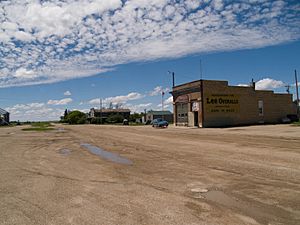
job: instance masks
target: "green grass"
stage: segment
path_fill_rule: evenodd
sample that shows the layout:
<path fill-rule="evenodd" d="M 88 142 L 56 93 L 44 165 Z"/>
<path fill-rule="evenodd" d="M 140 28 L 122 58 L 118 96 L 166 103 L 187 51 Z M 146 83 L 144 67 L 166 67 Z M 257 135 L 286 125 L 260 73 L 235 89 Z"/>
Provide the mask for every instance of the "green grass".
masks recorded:
<path fill-rule="evenodd" d="M 54 126 L 50 124 L 52 123 L 47 122 L 34 122 L 30 124 L 32 125 L 30 126 L 37 127 L 51 127 Z"/>
<path fill-rule="evenodd" d="M 296 122 L 293 122 L 292 125 L 295 126 L 300 126 L 300 121 Z"/>
<path fill-rule="evenodd" d="M 47 131 L 54 130 L 54 128 L 42 127 L 33 127 L 29 128 L 24 128 L 21 130 L 26 131 Z"/>
<path fill-rule="evenodd" d="M 33 122 L 35 123 L 31 123 L 31 126 L 33 127 L 21 129 L 24 131 L 47 131 L 54 130 L 53 125 L 52 125 L 48 122 Z"/>

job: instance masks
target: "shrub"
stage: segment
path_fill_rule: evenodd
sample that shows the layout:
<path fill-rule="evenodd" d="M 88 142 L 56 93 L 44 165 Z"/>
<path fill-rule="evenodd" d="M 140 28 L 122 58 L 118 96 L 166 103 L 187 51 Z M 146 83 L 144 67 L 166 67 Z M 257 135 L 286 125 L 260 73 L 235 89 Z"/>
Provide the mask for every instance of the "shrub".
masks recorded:
<path fill-rule="evenodd" d="M 122 115 L 118 114 L 114 115 L 112 115 L 108 117 L 106 121 L 109 123 L 122 123 L 124 119 L 124 117 Z"/>
<path fill-rule="evenodd" d="M 70 124 L 85 124 L 87 118 L 85 113 L 78 111 L 74 111 L 70 113 L 66 116 L 65 121 L 66 122 Z"/>

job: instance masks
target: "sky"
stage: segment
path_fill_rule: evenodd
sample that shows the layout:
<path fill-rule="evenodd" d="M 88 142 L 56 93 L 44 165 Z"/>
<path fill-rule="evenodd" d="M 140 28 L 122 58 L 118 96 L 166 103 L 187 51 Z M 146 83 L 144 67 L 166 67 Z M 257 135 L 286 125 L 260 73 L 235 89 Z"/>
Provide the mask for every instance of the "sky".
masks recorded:
<path fill-rule="evenodd" d="M 279 1 L 258 0 L 240 1 L 211 0 L 49 0 L 1 0 L 0 5 L 0 107 L 10 112 L 12 120 L 30 121 L 43 120 L 57 120 L 66 108 L 72 110 L 78 109 L 87 112 L 93 107 L 99 107 L 100 97 L 106 107 L 110 103 L 119 104 L 136 112 L 162 109 L 161 103 L 164 102 L 164 109 L 172 110 L 172 98 L 169 92 L 172 85 L 171 71 L 175 73 L 176 84 L 200 79 L 200 59 L 202 67 L 202 75 L 204 79 L 228 80 L 231 85 L 248 85 L 252 78 L 257 82 L 257 89 L 269 89 L 278 92 L 286 92 L 286 85 L 291 85 L 291 93 L 295 93 L 294 69 L 300 70 L 300 4 L 299 0 Z M 161 92 L 165 93 L 163 100 Z"/>

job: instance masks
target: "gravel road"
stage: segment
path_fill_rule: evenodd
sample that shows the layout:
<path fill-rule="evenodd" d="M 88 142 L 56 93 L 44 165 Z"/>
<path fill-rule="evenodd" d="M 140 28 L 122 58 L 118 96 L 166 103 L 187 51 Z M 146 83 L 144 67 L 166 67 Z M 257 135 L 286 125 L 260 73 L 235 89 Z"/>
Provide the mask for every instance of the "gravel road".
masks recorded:
<path fill-rule="evenodd" d="M 170 127 L 166 129 L 156 129 L 149 126 L 106 126 L 84 125 L 72 126 L 57 124 L 54 131 L 42 132 L 22 131 L 21 127 L 0 128 L 0 224 L 33 225 L 76 224 L 93 225 L 126 224 L 130 225 L 153 224 L 229 225 L 258 224 L 269 225 L 300 224 L 300 127 L 284 125 L 255 126 L 218 129 L 198 129 Z"/>

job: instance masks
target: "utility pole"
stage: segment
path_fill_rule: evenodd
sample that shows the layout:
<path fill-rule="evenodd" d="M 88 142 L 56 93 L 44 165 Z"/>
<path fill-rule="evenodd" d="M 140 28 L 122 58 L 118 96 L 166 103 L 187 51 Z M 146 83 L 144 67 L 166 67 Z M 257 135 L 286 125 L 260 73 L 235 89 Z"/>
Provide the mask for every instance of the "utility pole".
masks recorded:
<path fill-rule="evenodd" d="M 162 118 L 164 121 L 164 114 L 163 116 L 164 110 L 164 94 L 165 94 L 163 90 L 162 91 Z"/>
<path fill-rule="evenodd" d="M 176 86 L 175 85 L 175 73 L 173 72 L 168 71 L 169 74 L 172 74 L 172 87 Z"/>
<path fill-rule="evenodd" d="M 290 89 L 291 85 L 288 84 L 284 87 L 288 88 L 286 90 L 289 95 L 290 93 Z"/>
<path fill-rule="evenodd" d="M 100 97 L 100 122 L 102 125 L 103 120 L 102 122 L 102 100 Z"/>
<path fill-rule="evenodd" d="M 202 66 L 202 60 L 200 58 L 200 79 L 201 81 L 203 77 Z"/>
<path fill-rule="evenodd" d="M 172 72 L 172 80 L 173 88 L 175 85 L 175 74 L 176 73 Z"/>
<path fill-rule="evenodd" d="M 295 69 L 295 75 L 296 89 L 297 104 L 297 114 L 299 117 L 299 98 L 298 85 L 297 72 Z"/>

